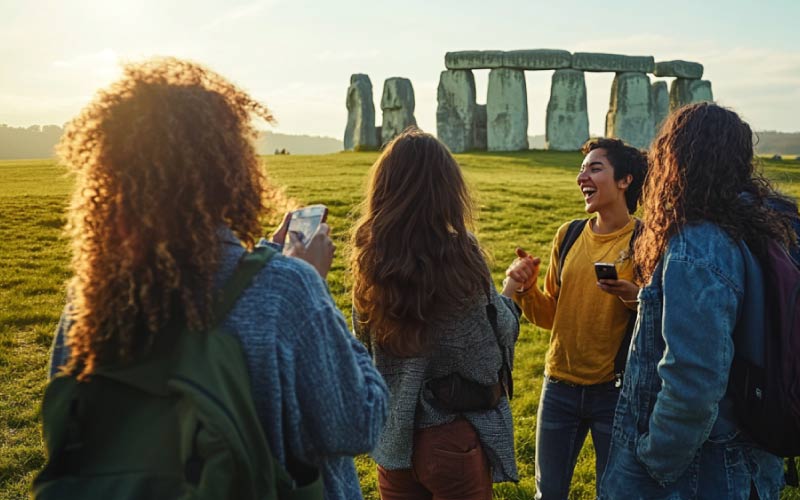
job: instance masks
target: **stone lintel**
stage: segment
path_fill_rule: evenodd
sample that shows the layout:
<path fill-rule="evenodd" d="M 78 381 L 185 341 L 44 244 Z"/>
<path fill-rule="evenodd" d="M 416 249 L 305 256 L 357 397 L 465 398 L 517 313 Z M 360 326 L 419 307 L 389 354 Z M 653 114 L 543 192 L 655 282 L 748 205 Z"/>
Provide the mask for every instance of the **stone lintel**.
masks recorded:
<path fill-rule="evenodd" d="M 701 79 L 704 71 L 703 65 L 699 63 L 681 60 L 674 60 L 670 61 L 661 61 L 655 63 L 654 75 L 660 77 L 671 77 L 691 79 Z"/>
<path fill-rule="evenodd" d="M 631 56 L 615 54 L 578 52 L 573 54 L 572 63 L 572 68 L 579 70 L 594 72 L 625 72 L 652 73 L 655 68 L 655 62 L 653 56 Z"/>
<path fill-rule="evenodd" d="M 467 51 L 447 52 L 445 55 L 445 67 L 450 70 L 461 69 L 491 69 L 503 67 L 504 57 L 504 51 L 492 50 L 485 51 Z"/>
<path fill-rule="evenodd" d="M 530 49 L 528 50 L 518 50 L 505 52 L 503 56 L 503 67 L 516 69 L 529 70 L 553 70 L 566 68 L 570 68 L 572 63 L 572 57 L 571 53 L 565 50 L 545 49 Z"/>

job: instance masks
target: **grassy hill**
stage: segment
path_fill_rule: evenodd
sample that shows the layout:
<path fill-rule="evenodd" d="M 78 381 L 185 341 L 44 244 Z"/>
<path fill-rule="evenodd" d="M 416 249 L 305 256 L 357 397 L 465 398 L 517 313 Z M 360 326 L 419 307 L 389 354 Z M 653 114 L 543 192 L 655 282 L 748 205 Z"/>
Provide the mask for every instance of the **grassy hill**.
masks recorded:
<path fill-rule="evenodd" d="M 0 161 L 0 281 L 0 499 L 25 498 L 34 473 L 44 463 L 37 413 L 46 377 L 45 368 L 53 332 L 65 299 L 64 284 L 69 275 L 67 242 L 61 237 L 65 209 L 72 182 L 51 160 Z M 493 257 L 492 270 L 498 284 L 517 244 L 544 258 L 546 264 L 550 242 L 559 225 L 569 219 L 583 216 L 581 196 L 574 182 L 581 157 L 575 153 L 532 151 L 506 154 L 487 153 L 458 155 L 479 206 L 477 235 Z M 366 173 L 377 153 L 342 153 L 323 156 L 269 156 L 264 159 L 272 182 L 285 187 L 286 194 L 299 204 L 324 203 L 330 208 L 330 221 L 339 250 L 328 282 L 340 308 L 349 316 L 349 277 L 345 270 L 347 233 L 355 218 L 355 207 L 362 198 Z M 548 333 L 524 322 L 517 350 L 514 376 L 517 395 L 512 404 L 516 428 L 516 447 L 522 480 L 518 485 L 504 484 L 495 487 L 497 499 L 532 499 L 534 492 L 534 443 L 536 418 Z M 586 445 L 579 458 L 570 499 L 594 499 L 594 467 L 590 443 Z M 800 165 L 792 162 L 764 162 L 767 173 L 787 192 L 800 197 Z M 377 499 L 374 466 L 367 457 L 359 457 L 357 462 L 366 499 Z M 784 493 L 783 499 L 800 499 L 798 492 Z"/>

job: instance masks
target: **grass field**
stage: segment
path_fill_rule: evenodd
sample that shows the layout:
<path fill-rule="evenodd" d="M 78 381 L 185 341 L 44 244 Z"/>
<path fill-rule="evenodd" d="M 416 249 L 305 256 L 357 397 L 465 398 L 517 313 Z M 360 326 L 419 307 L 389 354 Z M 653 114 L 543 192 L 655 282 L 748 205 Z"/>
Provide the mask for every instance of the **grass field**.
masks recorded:
<path fill-rule="evenodd" d="M 64 284 L 69 275 L 67 242 L 62 236 L 65 209 L 72 182 L 52 160 L 0 161 L 0 500 L 25 498 L 32 478 L 44 461 L 37 415 L 39 403 L 45 384 L 48 352 L 54 330 L 65 299 Z M 458 155 L 479 206 L 477 234 L 493 258 L 492 269 L 498 285 L 517 244 L 546 259 L 551 240 L 560 223 L 583 215 L 581 196 L 575 184 L 579 154 L 535 151 L 522 153 Z M 355 218 L 355 208 L 362 198 L 366 172 L 376 157 L 376 153 L 345 153 L 323 156 L 278 156 L 264 158 L 272 182 L 285 187 L 287 195 L 301 204 L 322 203 L 330 208 L 330 222 L 339 248 L 329 280 L 339 307 L 349 316 L 349 278 L 345 271 L 347 233 Z M 494 487 L 497 499 L 532 499 L 534 492 L 534 454 L 535 418 L 549 333 L 524 322 L 517 350 L 514 375 L 516 395 L 512 405 L 516 427 L 516 447 L 521 479 L 519 485 L 505 484 Z M 572 486 L 570 499 L 594 499 L 594 462 L 590 441 L 580 455 Z M 800 197 L 800 165 L 789 162 L 763 161 L 767 173 L 786 192 Z M 356 459 L 366 499 L 378 499 L 373 465 L 366 456 Z M 797 491 L 783 493 L 783 499 L 800 499 Z"/>

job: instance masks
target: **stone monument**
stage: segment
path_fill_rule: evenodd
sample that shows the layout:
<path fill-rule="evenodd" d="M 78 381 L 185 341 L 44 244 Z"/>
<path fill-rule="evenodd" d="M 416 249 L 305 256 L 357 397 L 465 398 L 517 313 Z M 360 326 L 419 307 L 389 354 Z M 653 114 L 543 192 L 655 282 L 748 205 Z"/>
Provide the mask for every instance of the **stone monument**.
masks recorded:
<path fill-rule="evenodd" d="M 375 126 L 375 114 L 372 85 L 368 76 L 364 74 L 352 74 L 346 97 L 346 105 L 348 112 L 348 119 L 343 141 L 345 150 L 364 150 L 377 149 L 379 142 Z"/>
<path fill-rule="evenodd" d="M 382 113 L 382 143 L 385 145 L 409 126 L 416 126 L 416 121 L 414 116 L 415 104 L 413 87 L 409 79 L 396 77 L 386 79 L 384 86 L 381 103 Z"/>

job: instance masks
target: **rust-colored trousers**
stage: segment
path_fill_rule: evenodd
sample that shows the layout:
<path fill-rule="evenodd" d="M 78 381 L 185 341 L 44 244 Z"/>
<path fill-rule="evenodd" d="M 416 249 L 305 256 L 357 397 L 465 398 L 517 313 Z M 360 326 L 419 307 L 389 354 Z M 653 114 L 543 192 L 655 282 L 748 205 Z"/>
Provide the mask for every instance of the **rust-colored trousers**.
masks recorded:
<path fill-rule="evenodd" d="M 378 465 L 378 485 L 382 500 L 492 500 L 492 484 L 490 467 L 475 430 L 468 421 L 460 418 L 448 424 L 417 430 L 414 436 L 414 447 L 411 469 L 387 470 Z"/>

